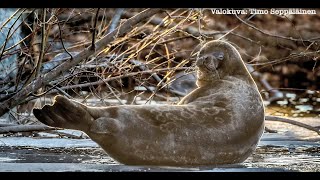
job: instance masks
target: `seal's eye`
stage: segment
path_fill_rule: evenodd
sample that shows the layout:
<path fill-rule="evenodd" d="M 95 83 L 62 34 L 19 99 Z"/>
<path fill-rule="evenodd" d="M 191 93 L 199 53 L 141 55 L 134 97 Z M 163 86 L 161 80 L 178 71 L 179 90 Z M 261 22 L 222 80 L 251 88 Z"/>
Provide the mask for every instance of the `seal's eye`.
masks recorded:
<path fill-rule="evenodd" d="M 223 60 L 224 57 L 224 53 L 222 52 L 213 52 L 213 56 L 217 59 L 219 60 Z"/>

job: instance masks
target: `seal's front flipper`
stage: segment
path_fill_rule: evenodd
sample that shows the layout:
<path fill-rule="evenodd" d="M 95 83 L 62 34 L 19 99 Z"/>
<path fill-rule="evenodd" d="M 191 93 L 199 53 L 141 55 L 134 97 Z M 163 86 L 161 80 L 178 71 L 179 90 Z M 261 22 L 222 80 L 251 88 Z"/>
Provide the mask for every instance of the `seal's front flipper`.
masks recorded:
<path fill-rule="evenodd" d="M 57 127 L 82 130 L 84 131 L 88 129 L 93 120 L 93 118 L 87 110 L 87 107 L 84 105 L 68 99 L 62 96 L 56 96 L 54 100 L 54 104 L 52 105 L 45 105 L 43 108 L 39 109 L 33 109 L 33 112 L 36 118 L 43 123 L 50 126 Z"/>

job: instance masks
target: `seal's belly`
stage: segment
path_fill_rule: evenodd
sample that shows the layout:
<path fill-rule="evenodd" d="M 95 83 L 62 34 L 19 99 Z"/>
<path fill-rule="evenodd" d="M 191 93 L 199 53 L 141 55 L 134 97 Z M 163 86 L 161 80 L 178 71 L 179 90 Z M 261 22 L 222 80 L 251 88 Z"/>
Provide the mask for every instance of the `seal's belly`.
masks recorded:
<path fill-rule="evenodd" d="M 239 131 L 230 132 L 225 129 L 212 129 L 212 131 L 202 128 L 195 129 L 188 131 L 185 130 L 177 133 L 170 133 L 164 136 L 158 135 L 154 133 L 147 136 L 143 135 L 121 140 L 113 147 L 117 150 L 117 155 L 115 159 L 122 163 L 134 165 L 142 164 L 149 165 L 172 165 L 176 166 L 195 165 L 204 165 L 227 164 L 243 162 L 254 151 L 263 131 L 263 126 L 254 133 L 250 134 L 242 133 Z M 105 149 L 107 153 L 113 153 L 108 146 Z M 148 131 L 152 133 L 156 131 Z"/>

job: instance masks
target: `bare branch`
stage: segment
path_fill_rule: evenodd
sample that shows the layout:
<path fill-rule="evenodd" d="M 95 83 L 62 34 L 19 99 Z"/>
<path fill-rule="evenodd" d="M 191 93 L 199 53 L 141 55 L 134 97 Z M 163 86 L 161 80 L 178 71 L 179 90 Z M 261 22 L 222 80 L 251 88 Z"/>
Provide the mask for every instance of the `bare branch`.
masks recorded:
<path fill-rule="evenodd" d="M 96 30 L 97 32 L 96 28 L 99 15 L 99 12 L 100 8 L 98 8 L 96 14 L 94 22 L 94 26 L 92 30 L 92 39 L 91 50 L 93 50 L 94 52 L 95 48 Z"/>
<path fill-rule="evenodd" d="M 61 37 L 59 37 L 63 48 L 65 52 L 69 55 L 71 60 L 73 59 L 73 56 L 71 54 L 66 48 L 63 41 L 62 36 L 62 32 L 61 27 L 59 22 L 56 24 L 58 24 L 59 32 L 59 36 Z"/>
<path fill-rule="evenodd" d="M 302 127 L 315 132 L 319 134 L 320 136 L 320 129 L 306 124 L 292 120 L 290 119 L 277 117 L 275 116 L 265 116 L 265 120 L 270 121 L 275 121 L 287 123 L 301 127 Z"/>
<path fill-rule="evenodd" d="M 66 90 L 67 89 L 80 88 L 97 85 L 103 84 L 110 81 L 121 79 L 127 77 L 135 76 L 141 74 L 152 74 L 156 72 L 166 71 L 174 69 L 177 70 L 185 70 L 189 68 L 187 67 L 181 67 L 179 68 L 166 68 L 150 70 L 135 72 L 125 74 L 113 77 L 111 77 L 107 79 L 101 80 L 94 82 L 73 85 L 61 87 L 60 89 Z M 182 95 L 184 95 L 180 93 L 182 92 L 179 93 Z"/>
<path fill-rule="evenodd" d="M 118 25 L 120 21 L 122 13 L 124 12 L 124 8 L 117 8 L 115 11 L 115 13 L 111 21 L 110 27 L 109 28 L 108 33 L 113 31 Z"/>
<path fill-rule="evenodd" d="M 38 131 L 55 130 L 62 129 L 60 128 L 51 127 L 44 125 L 16 125 L 12 126 L 0 127 L 0 134 L 13 133 L 21 132 Z"/>
<path fill-rule="evenodd" d="M 44 7 L 42 10 L 42 26 L 41 24 L 42 29 L 41 46 L 40 54 L 39 55 L 38 62 L 36 62 L 36 68 L 35 66 L 36 70 L 34 76 L 35 77 L 37 77 L 39 72 L 40 72 L 41 67 L 45 52 L 47 36 L 49 32 L 46 31 L 46 10 Z"/>
<path fill-rule="evenodd" d="M 262 74 L 257 71 L 255 71 L 251 64 L 246 64 L 246 66 L 249 71 L 254 78 L 258 79 L 261 84 L 266 90 L 266 91 L 270 93 L 269 99 L 267 99 L 271 102 L 273 102 L 277 100 L 283 99 L 284 97 L 283 93 L 277 89 L 273 88 L 268 82 L 265 78 L 263 78 Z"/>
<path fill-rule="evenodd" d="M 66 61 L 54 69 L 54 71 L 51 71 L 42 76 L 39 77 L 24 88 L 18 92 L 13 96 L 10 99 L 6 100 L 0 104 L 0 116 L 7 112 L 10 108 L 14 107 L 22 102 L 32 93 L 36 92 L 40 88 L 48 84 L 52 80 L 58 77 L 64 72 L 68 70 L 95 53 L 96 52 L 92 50 L 92 46 L 89 46 L 82 51 L 74 57 L 73 61 Z M 117 38 L 118 36 L 122 36 L 126 33 L 133 29 L 135 25 L 142 21 L 144 19 L 149 18 L 155 14 L 161 11 L 161 9 L 147 9 L 129 19 L 120 26 L 115 30 L 102 38 L 95 43 L 96 49 L 98 51 L 108 46 L 107 45 L 111 42 Z"/>
<path fill-rule="evenodd" d="M 149 70 L 147 66 L 141 62 L 134 60 L 129 60 L 129 62 L 137 66 L 143 71 Z M 152 73 L 152 76 L 159 84 L 160 82 L 161 86 L 166 86 L 166 85 L 163 81 L 156 73 Z M 181 96 L 185 96 L 187 94 L 181 93 L 183 92 L 176 91 L 170 88 L 165 88 L 165 90 L 170 92 L 171 93 Z M 154 90 L 153 93 L 154 94 L 155 94 Z"/>
<path fill-rule="evenodd" d="M 70 96 L 70 95 L 60 88 L 56 86 L 54 86 L 50 84 L 50 86 L 57 90 L 58 91 L 63 94 L 67 97 L 71 99 L 73 98 Z"/>

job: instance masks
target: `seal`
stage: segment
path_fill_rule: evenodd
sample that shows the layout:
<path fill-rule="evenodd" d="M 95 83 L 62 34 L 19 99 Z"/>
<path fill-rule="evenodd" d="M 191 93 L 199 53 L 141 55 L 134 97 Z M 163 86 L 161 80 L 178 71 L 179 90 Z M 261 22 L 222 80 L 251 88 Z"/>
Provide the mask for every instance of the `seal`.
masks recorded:
<path fill-rule="evenodd" d="M 254 151 L 260 139 L 264 129 L 264 108 L 261 96 L 254 81 L 246 68 L 238 51 L 230 44 L 224 41 L 215 40 L 207 43 L 201 48 L 197 56 L 196 64 L 197 68 L 197 88 L 184 97 L 177 105 L 126 105 L 102 107 L 90 107 L 61 96 L 56 96 L 54 105 L 46 105 L 41 109 L 33 109 L 34 116 L 43 123 L 50 126 L 80 130 L 84 132 L 104 149 L 106 153 L 119 162 L 128 165 L 148 165 L 181 166 L 213 165 L 239 163 L 248 158 Z"/>

